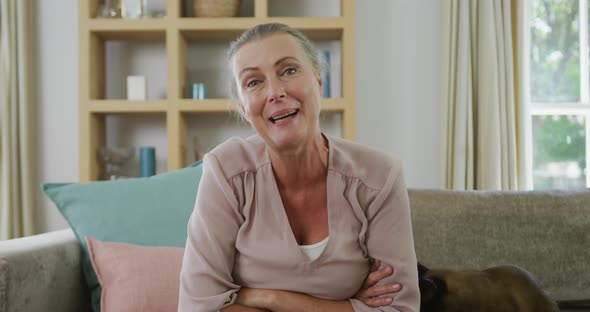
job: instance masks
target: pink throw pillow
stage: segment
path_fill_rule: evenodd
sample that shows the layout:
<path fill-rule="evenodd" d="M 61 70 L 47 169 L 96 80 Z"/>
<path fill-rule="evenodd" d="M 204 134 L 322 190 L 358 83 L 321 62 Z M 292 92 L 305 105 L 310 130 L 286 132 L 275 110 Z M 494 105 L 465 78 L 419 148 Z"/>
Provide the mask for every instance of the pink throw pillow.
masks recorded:
<path fill-rule="evenodd" d="M 91 237 L 86 237 L 87 244 L 92 264 L 102 288 L 101 307 L 101 312 L 130 311 L 177 311 L 178 303 L 180 274 L 184 249 L 177 247 L 150 247 L 124 243 L 108 242 L 99 241 Z"/>

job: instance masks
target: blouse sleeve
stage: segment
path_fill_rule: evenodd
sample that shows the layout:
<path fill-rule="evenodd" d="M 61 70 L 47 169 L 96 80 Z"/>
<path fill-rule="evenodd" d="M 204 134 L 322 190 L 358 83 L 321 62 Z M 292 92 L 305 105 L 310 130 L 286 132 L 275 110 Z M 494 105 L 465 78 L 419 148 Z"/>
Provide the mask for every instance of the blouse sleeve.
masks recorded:
<path fill-rule="evenodd" d="M 240 286 L 234 283 L 232 276 L 235 252 L 235 246 L 238 229 L 243 222 L 243 218 L 238 209 L 239 205 L 238 200 L 222 171 L 217 158 L 210 153 L 204 156 L 203 173 L 197 194 L 195 207 L 189 219 L 187 240 L 180 277 L 180 283 L 178 311 L 216 311 L 235 302 Z"/>
<path fill-rule="evenodd" d="M 373 308 L 366 305 L 361 301 L 356 299 L 350 299 L 355 311 L 384 311 L 419 312 L 420 296 L 418 284 L 417 263 L 414 245 L 408 195 L 400 166 L 397 162 L 392 167 L 384 187 L 380 190 L 367 208 L 366 215 L 368 224 L 366 240 L 367 251 L 371 258 L 380 260 L 382 266 L 389 265 L 394 268 L 394 274 L 382 280 L 379 284 L 390 284 L 396 282 L 402 284 L 402 290 L 392 295 L 393 301 L 390 305 L 378 308 Z"/>

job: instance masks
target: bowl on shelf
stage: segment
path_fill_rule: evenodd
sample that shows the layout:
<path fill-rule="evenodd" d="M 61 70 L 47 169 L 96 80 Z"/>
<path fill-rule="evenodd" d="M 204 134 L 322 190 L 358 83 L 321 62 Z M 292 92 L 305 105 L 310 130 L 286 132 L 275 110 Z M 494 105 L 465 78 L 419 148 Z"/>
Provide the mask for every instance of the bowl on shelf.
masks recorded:
<path fill-rule="evenodd" d="M 97 158 L 105 164 L 105 168 L 104 175 L 100 178 L 103 180 L 114 180 L 128 177 L 121 173 L 121 167 L 134 156 L 134 147 L 108 147 L 104 146 L 97 149 Z"/>
<path fill-rule="evenodd" d="M 196 17 L 235 17 L 239 15 L 240 7 L 240 0 L 194 0 L 194 9 Z"/>

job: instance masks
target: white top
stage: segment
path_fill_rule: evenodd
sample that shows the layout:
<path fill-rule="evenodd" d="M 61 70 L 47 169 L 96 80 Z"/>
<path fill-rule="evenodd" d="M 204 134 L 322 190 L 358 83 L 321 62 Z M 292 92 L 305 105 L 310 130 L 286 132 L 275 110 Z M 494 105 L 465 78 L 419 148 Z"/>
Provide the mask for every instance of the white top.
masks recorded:
<path fill-rule="evenodd" d="M 329 240 L 329 236 L 323 240 L 317 243 L 310 245 L 300 245 L 300 247 L 303 252 L 306 256 L 309 261 L 313 261 L 317 259 L 323 251 L 325 248 Z"/>

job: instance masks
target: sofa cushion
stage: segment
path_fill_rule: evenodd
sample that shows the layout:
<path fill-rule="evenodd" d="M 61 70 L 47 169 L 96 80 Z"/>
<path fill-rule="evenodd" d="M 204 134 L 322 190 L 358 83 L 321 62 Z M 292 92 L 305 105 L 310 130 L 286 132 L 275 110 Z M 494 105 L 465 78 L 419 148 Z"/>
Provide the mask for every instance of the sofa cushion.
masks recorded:
<path fill-rule="evenodd" d="M 151 247 L 125 243 L 103 242 L 90 237 L 86 237 L 87 244 L 92 264 L 102 288 L 101 301 L 101 312 L 131 311 L 177 311 L 182 260 L 184 249 L 179 247 Z"/>
<path fill-rule="evenodd" d="M 85 183 L 48 183 L 43 185 L 44 192 L 55 204 L 74 232 L 82 247 L 83 253 L 82 265 L 87 283 L 91 291 L 92 308 L 96 312 L 101 311 L 99 306 L 101 289 L 89 258 L 85 237 L 90 236 L 105 241 L 120 242 L 152 246 L 168 246 L 185 247 L 188 220 L 194 206 L 196 193 L 202 172 L 201 161 L 187 168 L 172 172 L 145 178 Z"/>
<path fill-rule="evenodd" d="M 454 268 L 469 267 L 481 269 L 502 264 L 516 264 L 530 271 L 540 280 L 542 286 L 556 299 L 590 299 L 590 272 L 588 265 L 590 257 L 590 190 L 572 191 L 522 191 L 518 192 L 419 190 L 409 191 L 416 252 L 418 260 L 429 267 L 447 267 Z"/>

